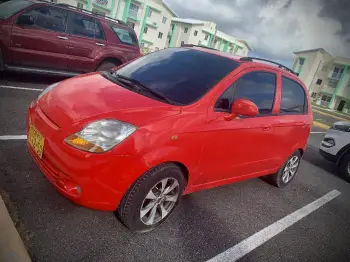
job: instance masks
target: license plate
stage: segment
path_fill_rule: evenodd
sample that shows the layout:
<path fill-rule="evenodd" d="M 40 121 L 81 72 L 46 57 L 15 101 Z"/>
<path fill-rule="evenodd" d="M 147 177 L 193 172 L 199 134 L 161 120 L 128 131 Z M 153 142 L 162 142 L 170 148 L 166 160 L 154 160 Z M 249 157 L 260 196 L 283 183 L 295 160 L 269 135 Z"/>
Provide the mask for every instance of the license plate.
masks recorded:
<path fill-rule="evenodd" d="M 44 136 L 31 124 L 30 123 L 28 137 L 28 141 L 31 146 L 35 152 L 39 157 L 41 159 L 43 154 L 44 142 Z"/>

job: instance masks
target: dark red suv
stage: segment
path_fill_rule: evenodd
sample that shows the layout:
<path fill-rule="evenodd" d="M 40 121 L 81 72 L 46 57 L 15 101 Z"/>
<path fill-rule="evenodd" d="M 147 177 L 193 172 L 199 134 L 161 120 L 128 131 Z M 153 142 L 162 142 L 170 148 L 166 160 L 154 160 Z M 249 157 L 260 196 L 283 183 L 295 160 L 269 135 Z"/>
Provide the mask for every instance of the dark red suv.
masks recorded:
<path fill-rule="evenodd" d="M 72 75 L 86 72 L 106 70 L 136 58 L 141 55 L 137 37 L 134 31 L 121 21 L 96 15 L 84 10 L 80 10 L 72 6 L 36 1 L 15 0 L 0 4 L 0 70 L 23 71 L 64 75 Z"/>

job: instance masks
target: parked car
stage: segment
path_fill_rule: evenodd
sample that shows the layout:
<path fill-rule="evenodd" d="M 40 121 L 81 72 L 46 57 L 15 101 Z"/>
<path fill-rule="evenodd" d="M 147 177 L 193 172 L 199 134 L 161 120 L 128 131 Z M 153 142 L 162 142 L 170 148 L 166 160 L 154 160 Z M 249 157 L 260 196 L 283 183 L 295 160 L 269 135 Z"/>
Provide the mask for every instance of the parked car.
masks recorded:
<path fill-rule="evenodd" d="M 350 182 L 350 122 L 340 121 L 333 124 L 328 131 L 325 136 L 320 145 L 320 150 L 319 148 L 320 153 L 323 157 L 339 166 L 341 173 L 346 180 Z"/>
<path fill-rule="evenodd" d="M 270 65 L 251 58 L 241 58 L 215 50 L 191 46 L 186 46 L 179 48 L 170 48 L 155 52 L 137 59 L 115 70 L 79 76 L 49 86 L 30 106 L 28 116 L 28 149 L 38 165 L 57 190 L 76 203 L 91 208 L 112 211 L 117 210 L 121 220 L 128 228 L 139 231 L 151 230 L 165 220 L 177 204 L 181 195 L 257 177 L 269 175 L 269 179 L 278 187 L 284 187 L 294 178 L 306 146 L 312 123 L 312 113 L 307 90 L 299 78 L 281 65 Z"/>
<path fill-rule="evenodd" d="M 128 61 L 135 59 L 141 55 L 137 38 L 134 31 L 121 21 L 93 14 L 68 5 L 37 1 L 16 0 L 0 4 L 0 70 L 9 70 L 14 71 L 64 75 L 75 75 L 80 73 L 110 69 Z"/>

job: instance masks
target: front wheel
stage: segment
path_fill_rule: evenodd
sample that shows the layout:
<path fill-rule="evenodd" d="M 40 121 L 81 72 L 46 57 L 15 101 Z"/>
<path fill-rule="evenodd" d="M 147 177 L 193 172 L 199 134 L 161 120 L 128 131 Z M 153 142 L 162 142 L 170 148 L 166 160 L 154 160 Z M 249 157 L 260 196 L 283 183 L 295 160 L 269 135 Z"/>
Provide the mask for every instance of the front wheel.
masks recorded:
<path fill-rule="evenodd" d="M 118 214 L 120 219 L 126 227 L 132 230 L 143 232 L 151 231 L 152 230 L 166 220 L 178 203 L 180 198 L 183 193 L 185 186 L 185 179 L 183 174 L 179 167 L 171 163 L 165 163 L 167 164 L 162 164 L 148 171 L 134 183 L 122 199 L 118 209 Z"/>
<path fill-rule="evenodd" d="M 348 180 L 346 181 L 350 182 L 350 154 L 348 154 L 344 156 L 340 164 L 340 169 L 343 176 L 345 180 Z"/>
<path fill-rule="evenodd" d="M 270 175 L 268 178 L 272 184 L 276 186 L 281 188 L 284 187 L 290 183 L 295 176 L 298 170 L 300 164 L 301 156 L 300 152 L 298 151 L 297 151 L 291 155 L 279 170 L 276 174 Z"/>

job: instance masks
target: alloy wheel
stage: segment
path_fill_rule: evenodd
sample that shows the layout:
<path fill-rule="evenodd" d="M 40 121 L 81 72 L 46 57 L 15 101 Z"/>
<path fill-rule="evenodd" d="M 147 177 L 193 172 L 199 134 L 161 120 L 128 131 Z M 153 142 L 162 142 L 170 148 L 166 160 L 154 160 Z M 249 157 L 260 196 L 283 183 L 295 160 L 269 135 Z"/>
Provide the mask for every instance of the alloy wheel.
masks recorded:
<path fill-rule="evenodd" d="M 292 156 L 294 157 L 290 158 L 285 167 L 283 173 L 282 179 L 283 183 L 287 183 L 293 178 L 296 173 L 300 161 L 298 156 Z"/>
<path fill-rule="evenodd" d="M 165 218 L 170 212 L 174 207 L 178 199 L 179 195 L 179 184 L 177 180 L 173 178 L 164 178 L 155 185 L 153 187 L 147 194 L 141 206 L 140 213 L 140 218 L 143 223 L 147 225 L 153 225 L 159 222 Z"/>

